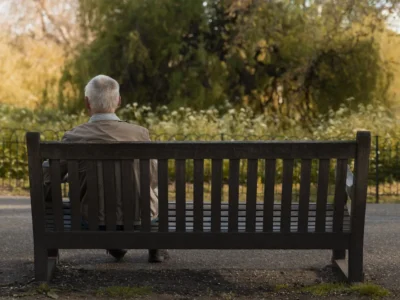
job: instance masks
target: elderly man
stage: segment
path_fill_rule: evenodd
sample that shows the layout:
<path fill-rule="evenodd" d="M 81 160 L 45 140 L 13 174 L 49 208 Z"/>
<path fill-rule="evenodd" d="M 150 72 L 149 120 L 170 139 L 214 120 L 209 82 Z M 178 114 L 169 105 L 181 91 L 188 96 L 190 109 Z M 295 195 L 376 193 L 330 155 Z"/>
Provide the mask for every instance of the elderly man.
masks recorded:
<path fill-rule="evenodd" d="M 85 89 L 85 105 L 90 116 L 89 122 L 78 126 L 65 133 L 62 141 L 67 142 L 109 142 L 122 141 L 126 142 L 139 141 L 150 141 L 148 129 L 122 121 L 116 116 L 115 112 L 121 103 L 121 98 L 119 92 L 119 85 L 116 80 L 104 75 L 98 75 L 90 80 Z M 150 198 L 151 216 L 153 221 L 157 221 L 158 213 L 157 182 L 157 168 L 156 161 L 151 160 L 151 185 Z M 116 175 L 117 229 L 123 229 L 123 220 L 122 213 L 120 175 L 120 165 L 117 161 L 115 167 Z M 81 166 L 80 171 L 82 175 L 80 179 L 81 183 L 81 207 L 83 218 L 83 226 L 87 225 L 88 209 L 88 198 L 86 194 L 86 189 L 85 166 Z M 99 179 L 99 219 L 100 229 L 104 229 L 105 225 L 104 206 L 104 187 L 102 181 Z M 149 262 L 160 262 L 167 258 L 168 252 L 159 250 L 149 250 Z M 127 251 L 120 249 L 112 249 L 106 251 L 118 260 L 123 258 Z M 50 181 L 48 172 L 48 168 L 44 165 L 44 171 L 45 183 Z M 135 163 L 134 170 L 136 181 L 138 180 L 139 166 Z M 99 178 L 102 178 L 102 165 L 98 163 Z M 135 217 L 135 224 L 140 223 L 140 217 L 138 213 Z M 66 174 L 67 171 L 65 164 L 62 168 Z M 134 211 L 139 212 L 139 208 Z M 140 204 L 135 203 L 136 207 Z"/>

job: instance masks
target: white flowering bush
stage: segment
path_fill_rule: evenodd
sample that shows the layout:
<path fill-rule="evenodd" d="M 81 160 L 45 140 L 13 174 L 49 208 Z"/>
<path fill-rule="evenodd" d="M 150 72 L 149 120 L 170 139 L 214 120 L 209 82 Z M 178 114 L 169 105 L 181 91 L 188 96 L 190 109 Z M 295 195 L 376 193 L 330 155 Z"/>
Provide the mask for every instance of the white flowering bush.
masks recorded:
<path fill-rule="evenodd" d="M 388 110 L 381 106 L 359 106 L 356 112 L 343 105 L 338 111 L 330 111 L 327 116 L 319 116 L 310 124 L 306 127 L 294 120 L 284 116 L 280 116 L 273 112 L 255 115 L 251 109 L 246 107 L 234 108 L 228 103 L 220 107 L 212 107 L 206 110 L 197 111 L 186 107 L 182 107 L 176 110 L 171 110 L 165 106 L 154 108 L 134 103 L 121 108 L 117 113 L 121 119 L 147 127 L 150 131 L 153 140 L 227 140 L 278 140 L 285 139 L 296 140 L 313 139 L 317 140 L 348 139 L 354 139 L 358 130 L 370 130 L 373 136 L 379 136 L 380 151 L 379 166 L 381 170 L 381 181 L 390 182 L 400 180 L 399 164 L 400 158 L 399 144 L 400 138 L 399 122 Z M 8 106 L 0 106 L 0 178 L 15 177 L 22 178 L 27 176 L 26 152 L 24 142 L 25 131 L 39 131 L 43 133 L 43 139 L 52 140 L 60 139 L 65 131 L 87 121 L 88 117 L 85 112 L 69 115 L 59 111 L 34 111 L 26 109 L 15 109 Z M 371 151 L 371 178 L 376 167 L 375 162 L 375 151 Z M 228 171 L 227 165 L 224 169 L 224 177 L 227 178 Z M 281 173 L 281 166 L 279 162 L 277 172 Z M 240 179 L 245 182 L 245 171 Z M 263 173 L 260 167 L 260 177 L 263 181 Z M 210 166 L 210 162 L 206 162 L 206 171 Z M 373 137 L 373 149 L 377 140 Z M 188 165 L 188 174 L 193 166 Z M 299 171 L 298 167 L 295 172 Z"/>

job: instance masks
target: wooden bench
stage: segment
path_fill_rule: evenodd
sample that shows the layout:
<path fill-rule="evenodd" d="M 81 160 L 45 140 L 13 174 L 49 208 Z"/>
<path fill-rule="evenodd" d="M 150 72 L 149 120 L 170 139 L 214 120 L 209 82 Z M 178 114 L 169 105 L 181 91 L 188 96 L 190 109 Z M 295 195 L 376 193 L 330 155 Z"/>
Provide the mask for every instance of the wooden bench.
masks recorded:
<path fill-rule="evenodd" d="M 95 144 L 77 144 L 54 142 L 40 142 L 40 133 L 27 133 L 34 241 L 35 278 L 40 281 L 49 280 L 56 264 L 59 249 L 113 249 L 117 248 L 134 249 L 331 249 L 333 253 L 332 260 L 351 282 L 363 281 L 363 245 L 370 144 L 370 132 L 358 132 L 356 141 L 248 142 L 150 142 Z M 115 185 L 111 183 L 104 195 L 107 231 L 99 231 L 97 221 L 98 206 L 96 167 L 99 161 L 110 167 L 110 162 L 120 161 L 122 168 L 121 182 L 124 230 L 116 231 Z M 70 201 L 62 200 L 60 176 L 52 176 L 52 202 L 46 204 L 44 200 L 42 165 L 43 159 L 50 159 L 51 174 L 59 174 L 60 160 L 68 161 Z M 87 161 L 88 190 L 90 194 L 89 207 L 89 230 L 82 230 L 78 176 L 78 161 Z M 155 225 L 151 223 L 149 197 L 149 159 L 158 159 L 159 222 Z M 134 226 L 133 219 L 134 214 L 135 188 L 131 178 L 133 160 L 140 160 L 140 226 Z M 350 213 L 347 205 L 346 182 L 347 167 L 353 158 L 355 171 Z M 204 161 L 211 159 L 211 201 L 204 201 Z M 168 160 L 175 160 L 175 201 L 169 200 Z M 310 200 L 312 163 L 318 159 L 317 193 L 315 202 Z M 228 201 L 222 200 L 223 160 L 229 160 Z M 281 201 L 275 202 L 276 168 L 281 162 L 283 167 Z M 240 161 L 245 161 L 247 168 L 246 193 L 242 198 L 239 188 Z M 186 194 L 186 164 L 188 160 L 193 162 L 193 195 Z M 293 169 L 300 162 L 300 189 L 298 202 L 293 197 Z M 335 165 L 334 192 L 334 202 L 328 201 L 330 165 Z M 264 188 L 262 197 L 258 198 L 257 191 L 260 160 L 264 168 Z M 114 172 L 104 172 L 104 182 L 115 182 Z M 348 264 L 344 258 L 348 249 Z"/>

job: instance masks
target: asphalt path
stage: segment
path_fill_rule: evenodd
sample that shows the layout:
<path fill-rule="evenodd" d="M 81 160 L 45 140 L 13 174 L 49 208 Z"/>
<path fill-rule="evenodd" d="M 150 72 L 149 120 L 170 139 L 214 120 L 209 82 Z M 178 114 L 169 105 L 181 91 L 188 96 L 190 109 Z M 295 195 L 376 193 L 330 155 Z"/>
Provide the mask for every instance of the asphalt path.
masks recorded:
<path fill-rule="evenodd" d="M 114 263 L 113 259 L 102 250 L 61 250 L 60 257 L 62 262 L 71 267 L 81 268 L 91 270 L 122 270 L 132 272 L 136 270 L 233 270 L 241 271 L 256 270 L 266 270 L 297 273 L 302 270 L 319 269 L 329 264 L 331 252 L 324 250 L 210 250 L 170 250 L 171 259 L 162 264 L 147 264 L 147 250 L 130 250 L 122 263 Z M 367 211 L 365 237 L 365 270 L 367 278 L 397 293 L 400 289 L 400 204 L 368 204 Z M 33 245 L 30 203 L 29 198 L 3 197 L 0 201 L 0 286 L 26 282 L 30 281 L 33 277 Z"/>

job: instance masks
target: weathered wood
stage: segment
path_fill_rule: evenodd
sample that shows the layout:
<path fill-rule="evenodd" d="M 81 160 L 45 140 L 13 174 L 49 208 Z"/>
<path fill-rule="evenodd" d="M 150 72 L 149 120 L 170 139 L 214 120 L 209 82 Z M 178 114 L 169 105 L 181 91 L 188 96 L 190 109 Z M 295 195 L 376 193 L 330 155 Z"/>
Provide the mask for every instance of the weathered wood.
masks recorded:
<path fill-rule="evenodd" d="M 104 195 L 104 199 L 106 223 L 106 231 L 116 231 L 116 193 L 115 162 L 110 160 L 102 162 L 103 168 L 103 179 Z"/>
<path fill-rule="evenodd" d="M 203 228 L 203 212 L 204 190 L 204 160 L 200 159 L 194 159 L 194 189 L 193 193 L 194 201 L 193 205 L 194 225 L 194 230 L 201 232 Z M 168 203 L 167 208 L 168 210 Z"/>
<path fill-rule="evenodd" d="M 336 172 L 335 188 L 334 203 L 334 217 L 333 224 L 335 232 L 340 232 L 342 229 L 343 220 L 344 216 L 344 212 L 343 207 L 345 206 L 346 192 L 346 180 L 347 168 L 348 160 L 342 159 L 337 161 Z"/>
<path fill-rule="evenodd" d="M 309 212 L 310 187 L 311 181 L 311 167 L 312 161 L 309 159 L 305 160 L 302 160 L 301 165 L 300 191 L 299 202 L 299 213 L 298 211 L 299 219 L 299 223 L 298 232 L 307 232 L 307 228 Z M 293 216 L 293 210 L 292 213 Z"/>
<path fill-rule="evenodd" d="M 317 232 L 324 232 L 325 230 L 326 206 L 328 194 L 329 177 L 329 173 L 330 159 L 323 159 L 319 161 L 318 181 L 317 196 Z"/>
<path fill-rule="evenodd" d="M 88 161 L 87 164 L 86 178 L 87 182 L 87 186 L 88 208 L 89 230 L 95 231 L 98 230 L 99 203 L 99 198 L 97 170 L 97 161 Z"/>
<path fill-rule="evenodd" d="M 53 211 L 53 215 L 55 222 L 55 229 L 58 231 L 63 231 L 62 199 L 61 188 L 61 179 L 60 160 L 50 160 L 50 169 L 51 187 L 52 195 Z"/>
<path fill-rule="evenodd" d="M 43 183 L 42 162 L 40 138 L 40 133 L 28 132 L 26 135 L 28 157 L 29 175 L 30 188 L 31 206 L 32 220 L 34 244 L 34 256 L 35 278 L 38 281 L 43 281 L 47 279 L 47 269 L 48 265 L 47 256 L 47 251 L 45 245 L 45 215 L 44 198 Z"/>
<path fill-rule="evenodd" d="M 257 191 L 257 185 L 258 173 L 257 175 L 258 167 L 258 161 L 254 159 L 248 159 L 247 179 L 246 208 L 246 230 L 249 232 L 255 232 L 256 211 Z"/>
<path fill-rule="evenodd" d="M 93 157 L 102 160 L 108 160 L 131 159 L 135 157 L 143 159 L 252 159 L 272 158 L 291 159 L 297 158 L 308 159 L 351 158 L 355 158 L 356 144 L 354 141 L 336 141 L 332 142 L 304 141 L 284 141 L 280 142 L 172 142 L 140 142 L 120 143 L 110 152 L 110 146 L 114 143 L 74 143 L 48 142 L 42 143 L 41 150 L 43 156 L 52 159 L 93 159 Z"/>
<path fill-rule="evenodd" d="M 78 161 L 68 161 L 68 172 L 69 192 L 69 196 L 71 204 L 72 226 L 72 230 L 81 230 L 81 212 L 80 203 L 81 205 L 80 192 L 79 169 Z M 65 215 L 65 209 L 64 212 Z"/>
<path fill-rule="evenodd" d="M 284 159 L 283 164 L 283 169 L 282 192 L 282 205 L 281 228 L 283 233 L 289 232 L 290 230 L 291 207 L 292 195 L 293 173 L 293 160 Z"/>
<path fill-rule="evenodd" d="M 212 173 L 211 196 L 211 203 L 212 231 L 217 233 L 220 229 L 221 211 L 221 205 L 222 183 L 222 159 L 212 159 Z"/>
<path fill-rule="evenodd" d="M 149 159 L 140 159 L 140 191 L 141 223 L 141 229 L 145 232 L 150 231 L 151 227 L 151 221 L 150 198 L 150 163 Z"/>
<path fill-rule="evenodd" d="M 186 192 L 185 169 L 185 160 L 179 159 L 175 161 L 176 167 L 176 178 L 175 182 L 176 186 L 176 213 L 177 217 L 176 222 L 177 231 L 184 232 L 185 230 L 185 208 Z"/>
<path fill-rule="evenodd" d="M 46 246 L 50 248 L 56 245 L 64 249 L 105 249 L 113 247 L 115 248 L 138 249 L 153 249 L 158 247 L 168 249 L 274 249 L 332 249 L 332 247 L 336 247 L 344 249 L 348 247 L 350 234 L 346 233 L 335 234 L 335 233 L 310 234 L 290 233 L 283 234 L 279 233 L 250 233 L 246 232 L 240 233 L 227 232 L 223 233 L 217 232 L 199 233 L 171 232 L 167 233 L 153 232 L 149 233 L 139 232 L 135 233 L 127 232 L 72 232 L 52 233 L 46 233 Z"/>
<path fill-rule="evenodd" d="M 162 160 L 158 160 L 158 189 L 159 211 L 159 232 L 168 232 L 168 160 L 164 159 L 160 159 Z"/>
<path fill-rule="evenodd" d="M 133 172 L 134 163 L 133 159 L 132 161 L 125 160 L 127 161 L 120 161 L 121 169 L 121 193 L 123 209 L 123 216 L 124 230 L 129 231 L 133 229 L 133 225 L 135 217 L 135 206 L 137 199 L 137 184 L 135 180 Z"/>
<path fill-rule="evenodd" d="M 238 229 L 238 212 L 239 190 L 239 174 L 240 160 L 236 159 L 234 160 L 230 160 L 229 167 L 229 232 L 236 232 Z M 221 213 L 222 216 L 222 210 Z"/>
<path fill-rule="evenodd" d="M 351 226 L 352 234 L 349 247 L 349 280 L 352 282 L 356 282 L 363 281 L 364 277 L 363 270 L 363 250 L 364 238 L 365 216 L 368 181 L 369 159 L 371 143 L 371 136 L 369 132 L 357 132 L 357 151 L 355 161 L 355 166 L 354 199 L 351 204 Z"/>
<path fill-rule="evenodd" d="M 335 262 L 349 248 L 349 280 L 354 281 L 362 280 L 362 252 L 370 135 L 365 133 L 358 133 L 356 142 L 233 142 L 160 143 L 148 142 L 93 144 L 39 143 L 39 134 L 31 134 L 31 147 L 27 135 L 31 185 L 34 181 L 37 186 L 31 188 L 35 249 L 35 273 L 38 280 L 46 280 L 52 275 L 48 255 L 48 249 L 94 249 L 137 248 L 158 249 L 162 248 L 181 249 L 332 249 Z M 58 188 L 52 191 L 61 201 L 44 205 L 41 168 L 41 158 L 68 161 L 71 203 L 63 203 Z M 158 159 L 159 223 L 151 223 L 150 198 L 150 159 Z M 355 190 L 351 220 L 345 202 L 345 196 L 342 187 L 344 181 L 347 159 L 356 158 Z M 78 218 L 77 205 L 80 201 L 79 187 L 81 175 L 86 175 L 89 219 L 89 231 L 78 229 Z M 121 192 L 124 215 L 124 231 L 116 231 L 116 194 L 119 190 L 115 168 L 116 161 L 121 165 Z M 309 203 L 311 164 L 313 159 L 320 159 L 317 204 Z M 326 193 L 328 185 L 329 163 L 333 158 L 338 160 L 334 205 L 327 203 Z M 186 201 L 185 160 L 194 160 L 194 202 Z M 176 159 L 176 203 L 168 202 L 168 159 Z M 282 204 L 274 203 L 274 195 L 276 159 L 283 159 Z M 292 192 L 294 159 L 302 159 L 299 203 L 292 203 Z M 204 201 L 204 159 L 212 159 L 211 202 Z M 246 202 L 239 198 L 239 176 L 240 160 L 248 160 Z M 100 189 L 97 181 L 103 179 L 107 231 L 98 231 Z M 257 202 L 257 164 L 259 159 L 265 160 L 264 197 L 262 202 Z M 229 202 L 222 202 L 223 159 L 229 159 Z M 135 210 L 135 198 L 131 195 L 137 195 L 140 189 L 141 226 L 134 226 Z M 140 167 L 140 184 L 135 188 L 132 161 L 138 159 Z M 88 165 L 82 174 L 78 174 L 78 161 Z M 61 187 L 59 180 L 54 174 L 52 185 Z M 103 162 L 103 168 L 97 169 L 99 160 Z M 56 165 L 51 173 L 59 173 Z M 64 231 L 58 230 L 62 224 Z"/>
<path fill-rule="evenodd" d="M 274 200 L 275 179 L 276 167 L 276 159 L 267 159 L 265 165 L 265 174 L 264 195 L 263 214 L 264 218 L 263 223 L 264 225 L 263 230 L 266 232 L 272 232 L 273 222 Z M 258 204 L 255 208 L 257 209 Z"/>

